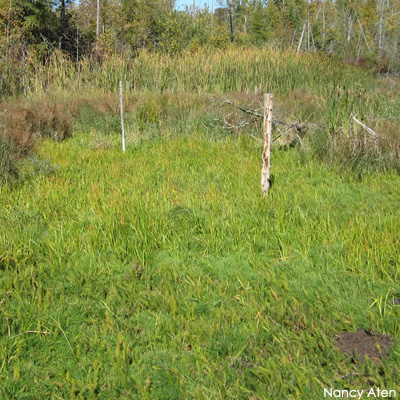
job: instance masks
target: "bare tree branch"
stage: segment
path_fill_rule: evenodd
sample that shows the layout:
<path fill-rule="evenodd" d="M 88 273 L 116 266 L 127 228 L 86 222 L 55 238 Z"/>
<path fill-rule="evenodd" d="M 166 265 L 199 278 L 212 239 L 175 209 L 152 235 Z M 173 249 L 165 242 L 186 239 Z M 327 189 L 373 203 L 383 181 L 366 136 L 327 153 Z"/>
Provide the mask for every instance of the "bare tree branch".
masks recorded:
<path fill-rule="evenodd" d="M 378 135 L 375 131 L 359 120 L 358 120 L 354 114 L 351 115 L 351 116 L 354 121 L 369 133 L 374 136 L 378 136 Z"/>

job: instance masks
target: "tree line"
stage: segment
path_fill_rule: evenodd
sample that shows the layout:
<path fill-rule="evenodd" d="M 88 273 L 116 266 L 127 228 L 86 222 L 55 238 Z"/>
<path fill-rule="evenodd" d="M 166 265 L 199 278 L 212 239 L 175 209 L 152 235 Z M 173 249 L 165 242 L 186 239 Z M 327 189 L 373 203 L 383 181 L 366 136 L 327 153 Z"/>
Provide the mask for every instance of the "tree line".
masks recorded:
<path fill-rule="evenodd" d="M 132 57 L 141 49 L 172 54 L 186 50 L 196 51 L 203 47 L 224 48 L 235 46 L 249 46 L 291 48 L 297 52 L 322 52 L 341 57 L 347 61 L 368 68 L 372 68 L 381 73 L 398 73 L 400 69 L 399 45 L 400 33 L 400 0 L 248 0 L 215 0 L 214 6 L 197 7 L 193 5 L 183 10 L 176 10 L 175 0 L 0 0 L 0 74 L 13 63 L 23 63 L 31 57 L 40 58 L 44 63 L 53 52 L 58 51 L 75 60 L 90 58 L 100 61 L 105 57 L 116 54 Z"/>

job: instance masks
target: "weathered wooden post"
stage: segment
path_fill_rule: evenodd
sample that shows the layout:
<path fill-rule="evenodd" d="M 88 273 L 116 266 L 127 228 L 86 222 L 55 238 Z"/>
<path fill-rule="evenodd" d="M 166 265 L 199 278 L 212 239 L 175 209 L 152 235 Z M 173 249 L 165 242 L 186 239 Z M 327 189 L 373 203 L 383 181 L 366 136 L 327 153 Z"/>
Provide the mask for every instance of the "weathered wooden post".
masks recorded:
<path fill-rule="evenodd" d="M 262 162 L 263 160 L 262 170 L 261 189 L 264 196 L 267 196 L 270 186 L 270 158 L 271 154 L 272 132 L 272 120 L 273 98 L 273 94 L 265 94 L 264 103 L 264 113 L 263 136 L 263 145 Z"/>
<path fill-rule="evenodd" d="M 124 121 L 124 116 L 123 97 L 123 93 L 122 82 L 120 79 L 119 84 L 120 103 L 121 127 L 122 143 L 122 151 L 125 152 L 125 140 Z"/>

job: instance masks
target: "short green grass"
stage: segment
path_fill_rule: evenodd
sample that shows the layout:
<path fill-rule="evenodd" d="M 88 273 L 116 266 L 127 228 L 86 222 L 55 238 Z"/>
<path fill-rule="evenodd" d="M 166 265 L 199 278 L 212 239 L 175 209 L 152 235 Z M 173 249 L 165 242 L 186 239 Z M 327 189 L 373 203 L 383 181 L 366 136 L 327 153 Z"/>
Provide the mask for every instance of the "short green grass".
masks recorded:
<path fill-rule="evenodd" d="M 323 397 L 323 388 L 369 388 L 373 386 L 400 391 L 399 307 L 392 300 L 399 297 L 400 253 L 400 176 L 387 173 L 362 178 L 321 164 L 297 149 L 274 151 L 271 158 L 274 184 L 267 200 L 260 195 L 261 147 L 249 136 L 228 136 L 201 123 L 184 126 L 159 124 L 157 135 L 143 139 L 130 131 L 127 153 L 121 154 L 119 137 L 88 129 L 61 143 L 45 140 L 38 149 L 40 157 L 52 165 L 41 174 L 27 175 L 26 181 L 0 187 L 0 399 L 314 399 Z M 368 361 L 358 366 L 339 353 L 334 344 L 336 334 L 360 328 L 390 334 L 394 340 L 389 359 L 377 364 Z"/>

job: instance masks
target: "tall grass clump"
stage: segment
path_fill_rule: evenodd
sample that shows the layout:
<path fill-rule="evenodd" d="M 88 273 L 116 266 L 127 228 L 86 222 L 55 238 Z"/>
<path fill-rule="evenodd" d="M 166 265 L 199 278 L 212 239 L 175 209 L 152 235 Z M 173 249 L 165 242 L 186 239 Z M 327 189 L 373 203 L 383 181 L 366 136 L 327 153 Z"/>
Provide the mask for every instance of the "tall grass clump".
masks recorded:
<path fill-rule="evenodd" d="M 340 131 L 333 134 L 327 134 L 323 131 L 317 132 L 311 139 L 311 144 L 315 155 L 321 160 L 329 164 L 351 169 L 360 177 L 368 173 L 383 172 L 391 170 L 400 172 L 400 138 L 395 129 L 388 128 L 375 136 L 372 136 L 362 129 L 353 126 L 347 133 Z"/>
<path fill-rule="evenodd" d="M 397 121 L 400 103 L 398 99 L 399 90 L 394 80 L 390 86 L 384 80 L 374 81 L 375 88 L 369 91 L 364 88 L 350 88 L 345 85 L 340 85 L 331 88 L 325 100 L 325 109 L 320 110 L 324 116 L 315 134 L 311 139 L 311 143 L 317 157 L 332 164 L 351 169 L 360 176 L 370 172 L 382 172 L 390 170 L 400 172 L 400 138 Z M 357 118 L 372 131 L 366 129 L 357 122 Z"/>

